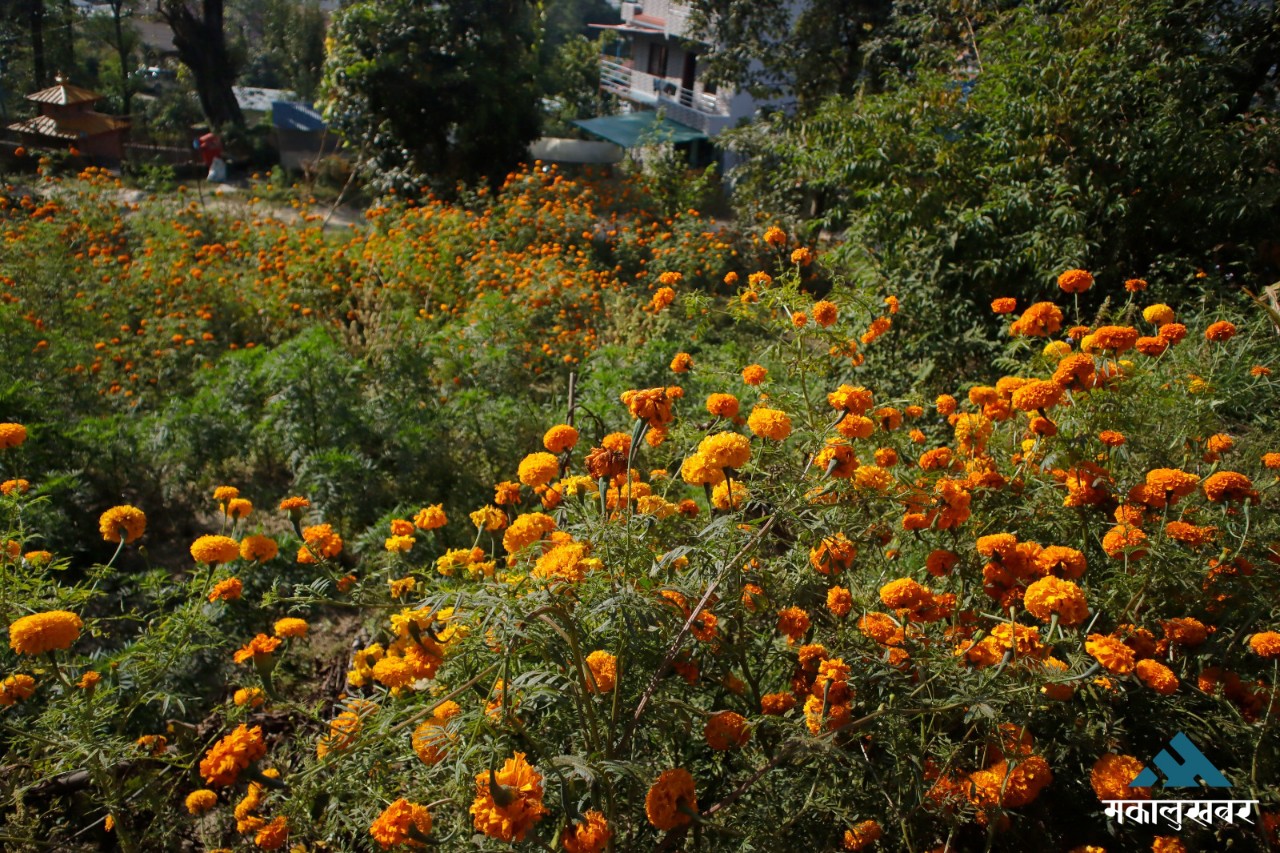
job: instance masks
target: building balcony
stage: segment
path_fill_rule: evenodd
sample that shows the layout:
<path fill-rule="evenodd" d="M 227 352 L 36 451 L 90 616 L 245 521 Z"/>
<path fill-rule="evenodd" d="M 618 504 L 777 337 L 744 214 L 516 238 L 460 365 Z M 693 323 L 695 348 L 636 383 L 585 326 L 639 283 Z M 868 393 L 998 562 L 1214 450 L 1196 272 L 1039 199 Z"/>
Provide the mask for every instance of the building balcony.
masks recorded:
<path fill-rule="evenodd" d="M 601 58 L 601 89 L 634 103 L 664 110 L 670 119 L 713 136 L 730 124 L 729 99 L 721 93 L 709 93 L 698 88 L 690 89 L 682 86 L 679 79 L 648 74 L 606 57 Z"/>

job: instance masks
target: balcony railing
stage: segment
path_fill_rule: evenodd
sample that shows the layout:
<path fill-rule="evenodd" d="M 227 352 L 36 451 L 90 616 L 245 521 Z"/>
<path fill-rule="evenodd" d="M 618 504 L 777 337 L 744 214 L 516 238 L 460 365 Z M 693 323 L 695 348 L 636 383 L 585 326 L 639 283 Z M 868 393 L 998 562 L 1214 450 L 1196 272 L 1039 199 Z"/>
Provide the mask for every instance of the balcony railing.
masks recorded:
<path fill-rule="evenodd" d="M 717 95 L 685 88 L 673 80 L 648 74 L 606 58 L 601 59 L 601 85 L 605 90 L 636 101 L 651 104 L 674 104 L 707 116 L 718 117 L 728 116 L 727 106 Z"/>

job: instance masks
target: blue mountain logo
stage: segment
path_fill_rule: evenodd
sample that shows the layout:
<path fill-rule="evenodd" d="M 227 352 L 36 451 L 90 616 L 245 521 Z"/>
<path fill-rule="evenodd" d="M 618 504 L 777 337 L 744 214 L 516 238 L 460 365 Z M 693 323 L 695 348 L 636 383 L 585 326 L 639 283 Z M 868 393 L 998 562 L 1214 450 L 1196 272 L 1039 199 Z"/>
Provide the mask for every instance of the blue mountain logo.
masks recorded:
<path fill-rule="evenodd" d="M 1165 776 L 1165 788 L 1179 788 L 1198 787 L 1201 779 L 1207 786 L 1216 788 L 1231 787 L 1231 783 L 1222 774 L 1191 741 L 1184 733 L 1178 732 L 1152 760 L 1152 764 Z M 1148 765 L 1129 783 L 1129 787 L 1146 787 L 1155 785 L 1159 781 L 1156 773 Z"/>

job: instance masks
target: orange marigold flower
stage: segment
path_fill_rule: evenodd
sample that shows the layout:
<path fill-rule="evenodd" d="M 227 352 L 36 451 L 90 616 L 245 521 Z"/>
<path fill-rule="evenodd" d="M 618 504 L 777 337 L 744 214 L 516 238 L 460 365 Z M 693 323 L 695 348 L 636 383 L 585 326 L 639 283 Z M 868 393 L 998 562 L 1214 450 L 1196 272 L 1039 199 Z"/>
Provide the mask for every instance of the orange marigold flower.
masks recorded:
<path fill-rule="evenodd" d="M 754 409 L 748 418 L 748 426 L 756 436 L 777 441 L 782 441 L 790 435 L 792 427 L 789 416 L 783 411 L 771 408 L 759 407 Z"/>
<path fill-rule="evenodd" d="M 714 485 L 723 481 L 725 476 L 722 466 L 715 465 L 705 456 L 701 453 L 695 452 L 681 464 L 681 478 L 690 485 Z"/>
<path fill-rule="evenodd" d="M 252 502 L 246 499 L 236 498 L 227 502 L 225 506 L 225 511 L 227 516 L 234 519 L 242 519 L 248 516 L 252 512 L 253 508 Z"/>
<path fill-rule="evenodd" d="M 605 693 L 612 692 L 616 686 L 617 674 L 617 660 L 615 655 L 603 650 L 596 650 L 587 656 L 586 661 L 591 677 L 588 681 L 587 688 L 590 693 Z"/>
<path fill-rule="evenodd" d="M 870 344 L 886 333 L 892 327 L 892 322 L 890 318 L 881 316 L 874 319 L 868 327 L 867 331 L 860 336 L 860 341 L 864 344 Z"/>
<path fill-rule="evenodd" d="M 1136 278 L 1132 279 L 1129 279 L 1124 282 L 1124 286 L 1125 290 L 1131 293 L 1143 291 L 1147 288 L 1148 284 L 1144 279 Z"/>
<path fill-rule="evenodd" d="M 250 661 L 257 661 L 261 659 L 269 659 L 281 644 L 282 640 L 277 638 L 269 637 L 263 633 L 259 633 L 243 647 L 234 653 L 233 658 L 236 663 L 244 663 Z"/>
<path fill-rule="evenodd" d="M 263 850 L 273 850 L 281 848 L 287 841 L 289 830 L 286 816 L 278 816 L 257 831 L 254 840 L 254 845 Z"/>
<path fill-rule="evenodd" d="M 1090 634 L 1086 640 L 1085 648 L 1087 653 L 1094 657 L 1107 671 L 1118 674 L 1125 674 L 1133 671 L 1135 664 L 1135 654 L 1129 646 L 1113 636 L 1098 634 Z"/>
<path fill-rule="evenodd" d="M 543 443 L 546 450 L 555 454 L 560 454 L 575 447 L 579 439 L 579 432 L 572 426 L 565 424 L 559 424 L 548 429 L 543 438 Z"/>
<path fill-rule="evenodd" d="M 991 302 L 991 309 L 994 313 L 1002 315 L 1011 313 L 1016 310 L 1017 299 L 1010 297 L 1002 297 L 996 299 Z"/>
<path fill-rule="evenodd" d="M 1229 471 L 1219 471 L 1206 478 L 1203 482 L 1202 487 L 1207 498 L 1214 503 L 1233 502 L 1257 499 L 1257 494 L 1254 490 L 1251 480 L 1246 476 L 1237 472 Z"/>
<path fill-rule="evenodd" d="M 1227 321 L 1218 321 L 1213 323 L 1206 329 L 1205 334 L 1206 339 L 1213 342 L 1224 342 L 1235 336 L 1237 332 L 1235 325 Z"/>
<path fill-rule="evenodd" d="M 32 676 L 26 674 L 18 673 L 7 677 L 0 681 L 0 707 L 9 707 L 20 701 L 24 701 L 34 694 L 36 687 L 36 682 Z"/>
<path fill-rule="evenodd" d="M 704 728 L 704 739 L 709 747 L 717 751 L 724 751 L 745 745 L 750 738 L 750 730 L 747 725 L 745 718 L 733 711 L 723 710 L 714 713 L 710 716 Z"/>
<path fill-rule="evenodd" d="M 1118 559 L 1128 554 L 1129 558 L 1135 560 L 1140 559 L 1148 553 L 1143 547 L 1147 541 L 1147 536 L 1141 529 L 1127 524 L 1118 524 L 1104 535 L 1102 545 L 1108 556 Z"/>
<path fill-rule="evenodd" d="M 422 530 L 433 530 L 444 526 L 449 522 L 441 504 L 437 504 L 421 509 L 414 517 L 412 525 Z M 408 530 L 398 531 L 393 529 L 393 533 L 401 535 L 412 535 L 412 527 Z"/>
<path fill-rule="evenodd" d="M 1035 558 L 1035 563 L 1040 572 L 1046 574 L 1066 579 L 1075 579 L 1082 576 L 1086 568 L 1086 559 L 1083 553 L 1073 548 L 1065 546 L 1049 546 L 1040 551 Z"/>
<path fill-rule="evenodd" d="M 24 443 L 27 437 L 27 431 L 25 426 L 15 423 L 0 423 L 0 449 L 8 449 L 17 447 Z"/>
<path fill-rule="evenodd" d="M 808 614 L 799 607 L 792 606 L 779 610 L 778 615 L 778 631 L 788 637 L 789 644 L 793 644 L 799 641 L 810 628 L 810 620 Z"/>
<path fill-rule="evenodd" d="M 1072 581 L 1059 579 L 1051 574 L 1032 583 L 1024 593 L 1024 605 L 1030 613 L 1040 620 L 1049 622 L 1054 614 L 1058 615 L 1060 625 L 1064 627 L 1073 627 L 1080 624 L 1088 615 L 1088 608 L 1083 591 Z"/>
<path fill-rule="evenodd" d="M 69 611 L 58 610 L 37 613 L 19 618 L 9 625 L 9 643 L 14 652 L 32 656 L 70 648 L 78 639 L 83 623 L 78 615 Z"/>
<path fill-rule="evenodd" d="M 307 498 L 298 496 L 293 496 L 282 499 L 278 506 L 281 511 L 285 511 L 292 514 L 296 513 L 300 514 L 302 510 L 309 508 L 311 504 Z"/>
<path fill-rule="evenodd" d="M 231 601 L 240 599 L 243 592 L 243 582 L 238 578 L 232 577 L 221 581 L 214 585 L 208 594 L 208 601 L 213 602 L 218 600 Z"/>
<path fill-rule="evenodd" d="M 790 259 L 793 264 L 803 267 L 809 266 L 815 258 L 813 251 L 806 247 L 801 247 L 791 251 Z"/>
<path fill-rule="evenodd" d="M 1165 503 L 1172 504 L 1189 495 L 1195 490 L 1200 481 L 1199 476 L 1177 469 L 1152 469 L 1146 476 L 1145 483 L 1158 502 L 1145 501 L 1148 505 L 1157 508 L 1163 507 Z"/>
<path fill-rule="evenodd" d="M 216 787 L 223 787 L 235 784 L 240 773 L 266 755 L 266 747 L 260 725 L 250 729 L 242 723 L 239 727 L 215 744 L 201 761 L 199 769 L 202 776 L 209 785 Z"/>
<path fill-rule="evenodd" d="M 516 752 L 512 758 L 507 759 L 500 771 L 483 772 L 476 775 L 476 796 L 470 810 L 475 828 L 486 836 L 508 843 L 522 841 L 527 833 L 548 811 L 543 803 L 542 776 L 526 760 L 524 753 Z M 493 788 L 494 782 L 498 786 L 497 797 Z"/>
<path fill-rule="evenodd" d="M 239 554 L 242 559 L 262 563 L 268 562 L 277 556 L 279 548 L 274 539 L 260 535 L 251 535 L 244 538 L 239 545 Z"/>
<path fill-rule="evenodd" d="M 592 809 L 583 813 L 582 820 L 568 828 L 563 837 L 563 845 L 566 853 L 603 853 L 612 837 L 612 832 L 603 813 L 598 810 Z"/>
<path fill-rule="evenodd" d="M 238 688 L 233 695 L 233 702 L 236 706 L 241 707 L 247 706 L 251 708 L 258 708 L 265 704 L 266 700 L 265 692 L 260 688 L 255 687 L 251 688 Z"/>
<path fill-rule="evenodd" d="M 675 291 L 670 287 L 663 286 L 659 288 L 654 294 L 649 304 L 649 308 L 655 312 L 666 308 L 672 304 L 675 298 Z"/>
<path fill-rule="evenodd" d="M 233 561 L 240 556 L 240 544 L 230 537 L 218 535 L 206 535 L 198 538 L 190 547 L 190 553 L 197 562 L 208 564 L 219 564 Z"/>
<path fill-rule="evenodd" d="M 716 417 L 733 418 L 739 414 L 739 401 L 733 394 L 713 393 L 708 396 L 706 403 L 708 413 Z"/>
<path fill-rule="evenodd" d="M 694 365 L 693 359 L 691 355 L 684 352 L 680 352 L 675 355 L 669 365 L 670 369 L 676 373 L 686 373 L 690 371 Z"/>
<path fill-rule="evenodd" d="M 1105 445 L 1109 447 L 1117 447 L 1121 446 L 1126 442 L 1126 438 L 1122 433 L 1112 430 L 1104 430 L 1098 433 L 1099 440 Z"/>
<path fill-rule="evenodd" d="M 1030 305 L 1011 326 L 1011 333 L 1015 335 L 1043 337 L 1056 334 L 1061 330 L 1063 317 L 1061 309 L 1051 302 L 1041 302 Z"/>
<path fill-rule="evenodd" d="M 1029 412 L 1040 411 L 1050 408 L 1058 403 L 1063 393 L 1063 388 L 1055 382 L 1047 380 L 1033 380 L 1023 385 L 1013 392 L 1011 400 L 1013 407 L 1021 411 Z"/>
<path fill-rule="evenodd" d="M 140 509 L 127 505 L 114 507 L 104 512 L 100 518 L 99 529 L 105 541 L 117 543 L 121 542 L 122 534 L 125 543 L 131 543 L 144 534 L 146 523 L 146 516 Z"/>
<path fill-rule="evenodd" d="M 766 243 L 772 247 L 777 248 L 784 246 L 787 241 L 787 233 L 777 226 L 772 226 L 766 230 L 763 238 Z"/>
<path fill-rule="evenodd" d="M 763 383 L 767 375 L 767 370 L 758 364 L 752 364 L 744 368 L 741 375 L 744 382 L 749 385 L 753 386 L 757 386 Z"/>
<path fill-rule="evenodd" d="M 815 547 L 809 550 L 809 560 L 814 569 L 823 574 L 837 574 L 850 568 L 857 553 L 856 547 L 848 540 L 842 532 L 837 532 L 832 536 L 826 537 Z"/>
<path fill-rule="evenodd" d="M 833 303 L 826 300 L 822 300 L 815 303 L 812 310 L 813 319 L 819 326 L 828 327 L 834 324 L 838 317 L 838 307 Z"/>
<path fill-rule="evenodd" d="M 399 798 L 388 806 L 374 821 L 370 827 L 369 832 L 384 850 L 402 844 L 412 847 L 425 847 L 423 838 L 431 832 L 432 818 L 426 807 L 409 801 L 404 798 Z"/>
<path fill-rule="evenodd" d="M 708 465 L 717 468 L 727 468 L 740 469 L 750 460 L 750 440 L 740 434 L 729 432 L 721 432 L 704 438 L 699 444 L 696 455 L 702 457 Z"/>
<path fill-rule="evenodd" d="M 803 328 L 808 322 L 808 315 L 802 311 L 796 311 L 792 313 L 791 318 L 792 325 L 797 328 Z"/>
<path fill-rule="evenodd" d="M 762 714 L 777 716 L 781 716 L 795 706 L 797 700 L 792 693 L 770 693 L 761 697 Z"/>
<path fill-rule="evenodd" d="M 193 815 L 200 815 L 212 809 L 217 803 L 217 793 L 208 789 L 198 789 L 188 794 L 185 800 L 185 805 L 189 813 Z"/>
<path fill-rule="evenodd" d="M 827 591 L 827 607 L 837 618 L 844 618 L 851 612 L 853 600 L 850 590 L 840 586 L 834 586 Z"/>
<path fill-rule="evenodd" d="M 1133 781 L 1144 768 L 1143 762 L 1132 756 L 1108 753 L 1101 756 L 1092 767 L 1090 777 L 1092 787 L 1099 800 L 1145 800 L 1150 798 L 1150 787 L 1130 787 L 1129 783 Z"/>
<path fill-rule="evenodd" d="M 942 394 L 937 397 L 935 401 L 935 407 L 937 412 L 944 417 L 953 414 L 956 410 L 958 403 L 954 396 L 947 394 Z"/>
<path fill-rule="evenodd" d="M 532 488 L 547 485 L 559 475 L 559 462 L 553 454 L 545 452 L 536 452 L 526 456 L 519 464 L 518 475 L 520 482 Z"/>
<path fill-rule="evenodd" d="M 1094 279 L 1090 273 L 1081 269 L 1071 269 L 1060 274 L 1057 281 L 1059 287 L 1066 293 L 1078 294 L 1086 291 L 1092 287 Z"/>
<path fill-rule="evenodd" d="M 931 576 L 939 577 L 948 575 L 959 561 L 959 555 L 946 549 L 935 549 L 926 557 L 926 570 Z"/>
<path fill-rule="evenodd" d="M 25 479 L 12 479 L 0 483 L 0 493 L 10 496 L 25 494 L 30 490 L 30 482 Z"/>
<path fill-rule="evenodd" d="M 1280 633 L 1273 631 L 1265 631 L 1254 634 L 1249 641 L 1250 649 L 1256 654 L 1265 660 L 1274 660 L 1280 657 Z"/>
<path fill-rule="evenodd" d="M 284 639 L 305 637 L 308 633 L 309 627 L 308 623 L 302 619 L 294 617 L 287 617 L 276 621 L 274 625 L 274 632 L 276 636 Z"/>
<path fill-rule="evenodd" d="M 857 626 L 860 632 L 866 637 L 879 644 L 887 646 L 901 646 L 905 640 L 904 630 L 888 615 L 883 613 L 871 612 L 858 619 Z"/>
<path fill-rule="evenodd" d="M 1147 686 L 1160 695 L 1169 695 L 1177 691 L 1179 682 L 1175 674 L 1167 666 L 1152 659 L 1143 659 L 1138 661 L 1135 666 L 1136 675 Z"/>
<path fill-rule="evenodd" d="M 883 834 L 880 824 L 874 820 L 865 820 L 844 832 L 842 843 L 842 849 L 846 851 L 861 851 L 880 840 Z"/>
<path fill-rule="evenodd" d="M 1117 353 L 1124 352 L 1134 347 L 1139 337 L 1138 331 L 1132 327 L 1108 325 L 1100 327 L 1082 341 L 1082 347 L 1087 353 L 1098 349 Z"/>
<path fill-rule="evenodd" d="M 239 489 L 233 486 L 220 486 L 215 488 L 213 498 L 220 503 L 224 503 L 238 498 L 240 493 Z"/>
<path fill-rule="evenodd" d="M 646 815 L 651 825 L 660 830 L 667 831 L 686 825 L 692 821 L 691 813 L 698 813 L 694 779 L 684 767 L 662 771 L 647 793 L 645 804 Z"/>
<path fill-rule="evenodd" d="M 933 602 L 933 596 L 930 591 L 911 578 L 900 578 L 889 582 L 881 587 L 879 593 L 881 600 L 887 607 L 897 610 L 905 609 L 914 610 L 926 607 Z"/>

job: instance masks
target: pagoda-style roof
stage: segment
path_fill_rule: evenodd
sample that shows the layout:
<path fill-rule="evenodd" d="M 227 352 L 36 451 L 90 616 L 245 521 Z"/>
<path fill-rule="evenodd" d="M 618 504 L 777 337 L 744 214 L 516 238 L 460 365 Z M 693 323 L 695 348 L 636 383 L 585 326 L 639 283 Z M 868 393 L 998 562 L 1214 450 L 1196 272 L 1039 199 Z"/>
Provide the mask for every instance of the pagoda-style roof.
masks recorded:
<path fill-rule="evenodd" d="M 60 77 L 55 85 L 46 89 L 27 95 L 26 99 L 37 103 L 59 105 L 71 105 L 85 103 L 92 103 L 102 99 L 103 95 L 72 85 Z"/>
<path fill-rule="evenodd" d="M 129 127 L 129 121 L 97 113 L 88 112 L 71 116 L 53 116 L 43 115 L 9 125 L 8 129 L 15 132 L 73 141 L 99 135 Z"/>

